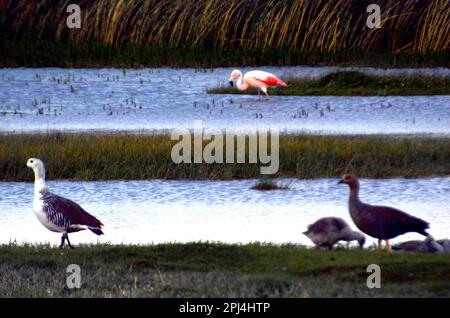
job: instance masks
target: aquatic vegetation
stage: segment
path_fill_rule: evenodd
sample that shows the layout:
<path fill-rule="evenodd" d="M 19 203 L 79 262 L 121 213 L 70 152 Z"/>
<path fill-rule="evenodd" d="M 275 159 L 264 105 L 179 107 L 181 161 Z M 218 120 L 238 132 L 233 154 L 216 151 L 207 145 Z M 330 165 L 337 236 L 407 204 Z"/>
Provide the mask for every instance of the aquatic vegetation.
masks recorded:
<path fill-rule="evenodd" d="M 172 141 L 169 134 L 119 133 L 115 134 L 89 133 L 51 133 L 47 134 L 0 134 L 0 180 L 33 181 L 33 174 L 24 167 L 29 157 L 41 158 L 48 165 L 48 179 L 102 180 L 163 178 L 168 179 L 214 179 L 259 178 L 261 163 L 243 164 L 236 163 L 222 164 L 191 163 L 181 164 L 172 163 L 171 150 L 176 141 Z M 415 176 L 450 175 L 450 137 L 404 136 L 376 136 L 305 135 L 281 134 L 279 142 L 279 171 L 276 176 L 283 177 L 313 178 L 320 177 L 340 177 L 343 172 L 351 170 L 360 177 L 384 178 L 398 176 L 411 177 Z"/>
<path fill-rule="evenodd" d="M 57 7 L 51 0 L 44 0 L 37 5 L 28 1 L 0 1 L 0 9 L 4 17 L 0 23 L 1 33 L 7 35 L 0 41 L 1 65 L 48 65 L 71 66 L 126 65 L 130 66 L 149 65 L 199 65 L 210 66 L 238 64 L 243 65 L 267 64 L 282 65 L 305 63 L 344 63 L 361 61 L 367 64 L 385 62 L 396 65 L 416 63 L 434 65 L 448 65 L 448 53 L 450 14 L 450 6 L 447 0 L 390 1 L 386 0 L 377 1 L 382 11 L 381 23 L 383 29 L 371 29 L 366 26 L 368 0 L 363 1 L 291 0 L 272 1 L 260 0 L 231 0 L 226 2 L 219 0 L 169 1 L 161 0 L 129 1 L 82 1 L 81 29 L 71 30 L 65 26 L 67 15 L 64 10 L 71 0 L 60 1 Z"/>
<path fill-rule="evenodd" d="M 272 95 L 288 95 L 311 96 L 334 95 L 356 96 L 367 95 L 380 95 L 384 96 L 391 95 L 450 95 L 450 77 L 444 77 L 406 76 L 380 76 L 368 75 L 361 72 L 351 71 L 345 72 L 337 72 L 331 73 L 320 78 L 293 79 L 287 79 L 288 87 L 279 87 L 269 90 Z M 207 90 L 211 94 L 257 94 L 257 90 L 240 91 L 231 87 L 220 87 Z"/>
<path fill-rule="evenodd" d="M 242 245 L 230 245 L 218 243 L 198 242 L 183 244 L 138 245 L 81 245 L 77 250 L 63 251 L 48 245 L 21 245 L 13 243 L 0 246 L 0 269 L 2 273 L 0 284 L 0 294 L 7 297 L 199 297 L 207 295 L 211 297 L 444 297 L 449 298 L 450 258 L 446 255 L 419 253 L 413 255 L 405 253 L 393 254 L 389 256 L 371 251 L 341 248 L 333 251 L 316 250 L 293 245 L 274 245 L 257 243 Z M 82 289 L 61 288 L 67 277 L 67 264 L 79 264 L 82 269 Z M 383 269 L 383 289 L 367 289 L 367 264 L 379 264 Z M 33 288 L 28 287 L 33 276 Z"/>
<path fill-rule="evenodd" d="M 251 187 L 251 189 L 256 190 L 264 191 L 275 190 L 285 190 L 290 189 L 290 185 L 289 183 L 285 183 L 277 182 L 271 179 L 263 179 L 258 182 Z"/>

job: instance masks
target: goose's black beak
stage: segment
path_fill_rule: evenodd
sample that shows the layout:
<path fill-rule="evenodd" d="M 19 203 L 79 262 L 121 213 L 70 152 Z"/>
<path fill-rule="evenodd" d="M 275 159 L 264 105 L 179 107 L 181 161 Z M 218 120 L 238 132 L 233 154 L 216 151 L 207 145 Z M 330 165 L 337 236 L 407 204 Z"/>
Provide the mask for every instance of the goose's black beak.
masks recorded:
<path fill-rule="evenodd" d="M 234 85 L 233 81 L 229 81 L 230 86 L 233 87 Z"/>
<path fill-rule="evenodd" d="M 339 184 L 343 184 L 344 183 L 343 180 L 341 180 L 337 183 Z"/>

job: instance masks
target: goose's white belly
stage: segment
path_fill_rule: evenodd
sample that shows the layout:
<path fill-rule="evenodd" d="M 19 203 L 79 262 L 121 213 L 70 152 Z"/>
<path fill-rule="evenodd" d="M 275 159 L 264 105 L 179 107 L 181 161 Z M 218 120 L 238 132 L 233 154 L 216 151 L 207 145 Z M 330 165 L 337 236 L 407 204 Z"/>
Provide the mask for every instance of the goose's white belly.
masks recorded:
<path fill-rule="evenodd" d="M 35 199 L 33 205 L 33 210 L 41 224 L 49 230 L 55 232 L 64 232 L 65 230 L 66 229 L 57 226 L 49 220 L 48 219 L 44 211 L 43 210 L 43 200 L 39 199 Z"/>
<path fill-rule="evenodd" d="M 326 243 L 328 244 L 333 243 L 333 244 L 340 240 L 340 235 L 328 233 L 327 234 L 321 233 L 323 234 L 311 234 L 307 235 L 311 240 L 314 244 L 319 245 Z"/>

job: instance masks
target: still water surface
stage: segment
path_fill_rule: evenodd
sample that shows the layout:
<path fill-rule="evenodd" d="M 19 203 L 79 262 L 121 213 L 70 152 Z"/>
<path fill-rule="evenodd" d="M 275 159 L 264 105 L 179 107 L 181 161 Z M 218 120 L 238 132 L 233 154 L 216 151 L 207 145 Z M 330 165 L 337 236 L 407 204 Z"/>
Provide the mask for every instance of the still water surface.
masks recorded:
<path fill-rule="evenodd" d="M 207 88 L 227 85 L 231 68 L 220 68 L 208 70 L 159 68 L 135 70 L 107 69 L 14 68 L 0 70 L 0 132 L 22 132 L 60 130 L 71 131 L 102 130 L 123 130 L 132 131 L 180 128 L 192 128 L 195 120 L 202 120 L 205 127 L 237 129 L 267 127 L 294 132 L 301 131 L 321 133 L 366 134 L 387 133 L 404 134 L 441 134 L 450 135 L 450 96 L 376 96 L 372 97 L 300 96 L 273 97 L 270 102 L 258 102 L 257 96 L 239 95 L 211 95 L 206 93 Z M 261 67 L 283 78 L 296 77 L 316 77 L 334 71 L 337 67 Z M 425 75 L 450 76 L 450 69 L 443 68 L 427 69 L 380 69 L 364 68 L 359 70 L 372 74 L 403 75 L 420 74 Z"/>
<path fill-rule="evenodd" d="M 168 242 L 213 241 L 232 243 L 261 242 L 312 244 L 301 233 L 307 225 L 324 216 L 338 216 L 344 218 L 355 229 L 347 210 L 347 186 L 337 184 L 337 179 L 324 179 L 308 180 L 287 179 L 280 181 L 291 185 L 290 190 L 258 191 L 249 189 L 257 180 L 211 181 L 169 181 L 165 180 L 88 182 L 54 181 L 48 182 L 51 191 L 73 199 L 105 223 L 105 235 L 100 237 L 86 231 L 71 235 L 73 243 L 102 242 L 142 244 Z M 443 178 L 362 180 L 361 199 L 367 203 L 392 205 L 431 223 L 430 233 L 436 238 L 448 238 L 450 233 L 450 177 Z M 59 235 L 48 231 L 40 224 L 32 211 L 33 184 L 20 182 L 0 182 L 0 244 L 15 240 L 22 242 L 50 242 L 59 245 Z M 393 240 L 398 242 L 410 239 L 421 239 L 420 234 L 408 234 Z M 368 238 L 369 245 L 375 241 Z"/>

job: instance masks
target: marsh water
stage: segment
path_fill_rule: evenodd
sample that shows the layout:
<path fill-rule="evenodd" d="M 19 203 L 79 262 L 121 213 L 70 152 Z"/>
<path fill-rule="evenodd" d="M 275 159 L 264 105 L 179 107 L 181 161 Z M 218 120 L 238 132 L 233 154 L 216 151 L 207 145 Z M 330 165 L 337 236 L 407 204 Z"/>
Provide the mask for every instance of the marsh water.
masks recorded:
<path fill-rule="evenodd" d="M 229 68 L 205 69 L 177 69 L 165 68 L 132 70 L 104 69 L 15 68 L 0 70 L 0 133 L 17 133 L 59 131 L 156 131 L 175 128 L 192 128 L 195 120 L 202 120 L 204 128 L 237 129 L 268 127 L 290 132 L 301 131 L 328 134 L 413 134 L 450 135 L 450 96 L 298 97 L 273 97 L 270 102 L 258 102 L 257 96 L 239 95 L 211 95 L 206 93 L 206 89 L 228 84 Z M 76 201 L 104 222 L 106 235 L 99 237 L 87 232 L 73 234 L 73 242 L 149 243 L 203 241 L 219 241 L 231 243 L 259 242 L 311 244 L 301 233 L 309 224 L 323 216 L 340 216 L 352 224 L 347 209 L 347 189 L 332 178 L 312 180 L 282 180 L 290 184 L 290 189 L 264 192 L 249 189 L 257 180 L 213 181 L 132 181 L 86 182 L 54 181 L 48 183 L 52 191 Z M 448 237 L 450 226 L 450 178 L 363 180 L 362 197 L 366 202 L 392 205 L 423 218 L 431 223 L 431 233 L 437 238 Z M 0 244 L 11 241 L 59 243 L 59 237 L 41 226 L 32 211 L 33 183 L 0 182 Z M 296 77 L 317 77 L 339 69 L 334 67 L 299 67 L 263 67 L 283 78 Z M 364 69 L 356 69 L 370 74 L 389 75 L 421 75 L 450 76 L 450 69 Z M 398 240 L 419 239 L 420 235 L 408 234 Z"/>
<path fill-rule="evenodd" d="M 450 135 L 450 96 L 376 96 L 372 97 L 300 96 L 273 97 L 270 102 L 258 102 L 257 96 L 241 95 L 211 95 L 206 93 L 206 89 L 228 84 L 230 68 L 219 68 L 210 70 L 161 68 L 132 70 L 108 69 L 13 68 L 0 70 L 0 132 L 20 132 L 61 130 L 67 131 L 108 130 L 147 131 L 185 127 L 192 128 L 195 120 L 202 120 L 204 127 L 239 129 L 262 127 L 278 128 L 282 131 L 302 131 L 329 134 L 333 133 L 348 134 L 427 134 Z M 283 78 L 296 77 L 316 77 L 339 69 L 335 67 L 262 67 Z M 367 73 L 393 76 L 414 74 L 444 76 L 450 76 L 450 69 L 443 68 L 425 69 L 379 69 L 364 68 L 358 69 Z M 338 68 L 345 71 L 350 68 Z"/>
<path fill-rule="evenodd" d="M 280 183 L 289 184 L 289 190 L 260 191 L 249 189 L 257 180 L 211 181 L 171 181 L 167 180 L 88 182 L 52 181 L 47 184 L 53 192 L 77 201 L 88 211 L 100 218 L 105 224 L 105 235 L 100 237 L 86 231 L 71 235 L 73 243 L 103 242 L 139 244 L 169 242 L 214 241 L 232 243 L 261 242 L 311 244 L 309 240 L 301 234 L 309 224 L 323 216 L 338 216 L 344 218 L 354 228 L 347 209 L 347 186 L 337 184 L 337 179 L 317 179 L 313 180 L 283 179 Z M 450 177 L 444 178 L 396 179 L 381 180 L 361 179 L 361 198 L 367 203 L 391 205 L 427 220 L 431 225 L 430 233 L 436 238 L 448 237 L 450 226 Z M 48 231 L 38 221 L 32 210 L 33 184 L 20 182 L 0 182 L 0 244 L 12 241 L 36 243 L 41 242 L 59 243 L 59 235 Z M 421 239 L 420 234 L 408 234 L 394 240 L 394 243 L 410 239 Z M 368 237 L 368 244 L 375 242 Z"/>

